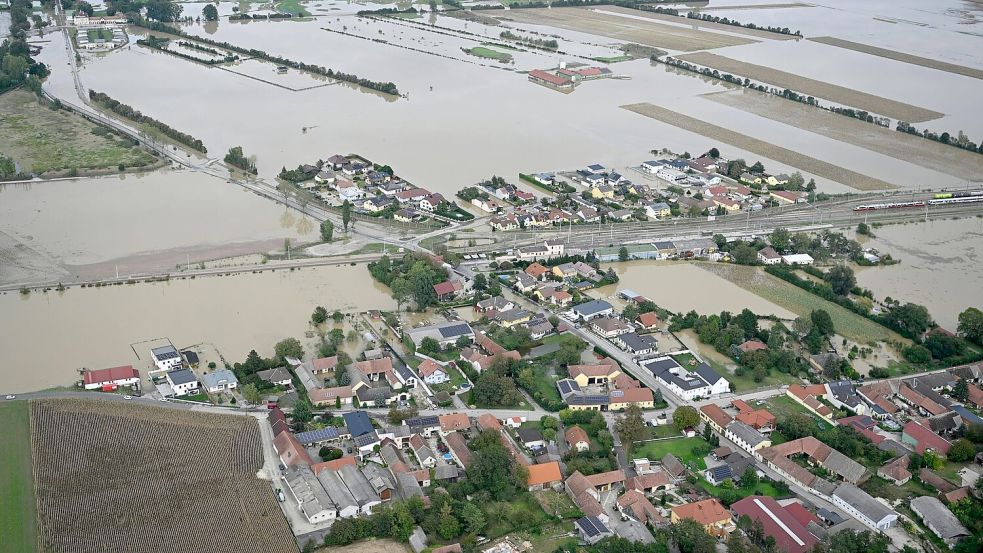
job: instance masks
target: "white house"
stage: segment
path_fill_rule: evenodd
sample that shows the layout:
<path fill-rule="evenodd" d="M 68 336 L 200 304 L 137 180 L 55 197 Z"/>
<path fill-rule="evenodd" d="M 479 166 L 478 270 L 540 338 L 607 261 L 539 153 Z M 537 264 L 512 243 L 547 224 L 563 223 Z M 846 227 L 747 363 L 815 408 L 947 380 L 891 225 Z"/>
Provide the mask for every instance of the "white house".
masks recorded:
<path fill-rule="evenodd" d="M 434 385 L 448 382 L 450 378 L 445 369 L 435 362 L 429 359 L 425 359 L 418 367 L 418 372 L 427 384 Z"/>
<path fill-rule="evenodd" d="M 203 374 L 202 381 L 207 391 L 215 393 L 234 389 L 238 387 L 238 381 L 235 375 L 232 371 L 225 369 L 214 371 L 214 372 Z"/>
<path fill-rule="evenodd" d="M 662 357 L 646 363 L 642 365 L 677 395 L 688 401 L 692 401 L 698 398 L 709 398 L 719 396 L 730 391 L 729 382 L 718 374 L 704 362 L 692 372 L 687 371 L 683 368 L 671 357 Z"/>
<path fill-rule="evenodd" d="M 814 259 L 808 254 L 791 254 L 787 255 L 782 255 L 782 262 L 789 265 L 813 265 Z"/>
<path fill-rule="evenodd" d="M 140 381 L 140 377 L 139 372 L 130 365 L 96 370 L 89 370 L 87 369 L 83 371 L 83 383 L 84 389 L 89 390 L 111 387 L 124 386 L 131 386 L 138 385 Z"/>
<path fill-rule="evenodd" d="M 167 371 L 180 367 L 182 364 L 182 358 L 177 349 L 170 345 L 155 348 L 151 350 L 151 355 L 154 363 L 158 370 Z"/>
<path fill-rule="evenodd" d="M 656 175 L 659 178 L 673 184 L 679 183 L 687 179 L 686 174 L 670 167 L 662 167 L 657 170 Z"/>
<path fill-rule="evenodd" d="M 658 161 L 654 160 L 649 160 L 651 161 L 646 161 L 641 164 L 641 169 L 647 173 L 655 175 L 664 165 Z"/>
<path fill-rule="evenodd" d="M 166 378 L 173 391 L 175 396 L 180 396 L 195 392 L 199 389 L 199 383 L 194 373 L 189 369 L 180 369 L 166 372 Z"/>
<path fill-rule="evenodd" d="M 772 265 L 782 263 L 782 257 L 772 246 L 768 246 L 758 251 L 757 256 L 759 262 L 766 265 Z"/>
<path fill-rule="evenodd" d="M 831 497 L 832 503 L 874 530 L 884 530 L 895 525 L 899 514 L 893 510 L 853 484 L 844 482 L 838 486 Z"/>

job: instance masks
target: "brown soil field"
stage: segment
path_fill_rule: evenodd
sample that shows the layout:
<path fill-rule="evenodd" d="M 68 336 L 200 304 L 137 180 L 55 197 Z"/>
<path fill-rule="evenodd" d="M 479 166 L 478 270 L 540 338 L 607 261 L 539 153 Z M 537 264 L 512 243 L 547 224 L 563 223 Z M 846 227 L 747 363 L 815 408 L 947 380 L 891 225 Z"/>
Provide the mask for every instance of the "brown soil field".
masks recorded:
<path fill-rule="evenodd" d="M 792 40 L 801 38 L 796 36 L 770 32 L 765 30 L 747 28 L 719 23 L 697 20 L 688 18 L 638 10 L 616 6 L 602 6 L 596 9 L 605 12 L 614 12 L 643 17 L 649 19 L 686 25 L 696 29 L 704 29 L 714 31 L 721 31 L 774 40 Z"/>
<path fill-rule="evenodd" d="M 620 106 L 625 109 L 730 145 L 824 178 L 861 190 L 879 190 L 897 188 L 896 186 L 876 178 L 867 176 L 797 152 L 685 115 L 648 103 Z"/>
<path fill-rule="evenodd" d="M 345 546 L 318 549 L 317 553 L 407 553 L 412 550 L 406 545 L 390 540 L 369 540 Z"/>
<path fill-rule="evenodd" d="M 977 179 L 983 170 L 983 156 L 963 150 L 833 113 L 814 107 L 780 98 L 770 94 L 748 89 L 740 89 L 716 93 L 704 94 L 703 98 L 772 120 L 876 152 L 887 156 L 958 177 L 970 180 Z"/>
<path fill-rule="evenodd" d="M 255 477 L 264 462 L 258 422 L 251 417 L 220 415 L 120 402 L 69 399 L 31 401 L 31 437 L 39 518 L 39 550 L 56 553 L 119 552 L 217 552 L 296 553 L 297 546 L 268 482 Z"/>
<path fill-rule="evenodd" d="M 912 64 L 979 79 L 983 79 L 983 70 L 959 65 L 887 49 L 827 36 L 822 37 L 812 37 L 808 40 L 855 51 Z"/>
<path fill-rule="evenodd" d="M 926 121 L 943 117 L 942 113 L 821 81 L 812 79 L 764 66 L 748 63 L 707 52 L 698 52 L 679 56 L 682 60 L 708 67 L 770 85 L 788 89 L 828 101 L 877 114 L 913 123 Z"/>
<path fill-rule="evenodd" d="M 528 9 L 510 10 L 503 15 L 496 15 L 500 20 L 543 25 L 637 43 L 654 47 L 687 52 L 753 43 L 751 39 L 662 24 L 653 19 L 643 20 L 604 14 L 582 8 L 553 8 L 551 9 Z M 636 15 L 644 13 L 631 11 Z"/>

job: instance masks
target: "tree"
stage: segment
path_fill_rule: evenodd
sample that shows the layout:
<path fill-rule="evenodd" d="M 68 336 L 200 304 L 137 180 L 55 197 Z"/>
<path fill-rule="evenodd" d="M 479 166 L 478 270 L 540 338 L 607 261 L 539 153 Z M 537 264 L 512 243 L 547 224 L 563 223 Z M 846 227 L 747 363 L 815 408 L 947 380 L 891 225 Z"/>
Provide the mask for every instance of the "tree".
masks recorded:
<path fill-rule="evenodd" d="M 766 170 L 765 169 L 763 165 L 760 161 L 757 161 L 751 166 L 750 171 L 753 173 L 762 173 Z"/>
<path fill-rule="evenodd" d="M 629 252 L 626 246 L 619 247 L 618 256 L 619 261 L 624 262 L 629 260 Z"/>
<path fill-rule="evenodd" d="M 770 243 L 774 249 L 780 252 L 787 251 L 791 243 L 791 237 L 787 228 L 777 228 L 770 234 Z"/>
<path fill-rule="evenodd" d="M 839 264 L 830 269 L 826 275 L 826 279 L 835 294 L 842 296 L 847 296 L 857 284 L 853 269 L 843 264 Z"/>
<path fill-rule="evenodd" d="M 664 398 L 662 393 L 661 388 L 656 388 L 653 395 L 653 401 L 654 405 L 658 406 L 664 403 Z"/>
<path fill-rule="evenodd" d="M 968 385 L 965 379 L 960 378 L 956 384 L 953 390 L 953 397 L 961 401 L 965 402 L 968 398 Z"/>
<path fill-rule="evenodd" d="M 390 286 L 391 294 L 397 305 L 397 313 L 400 309 L 402 304 L 408 300 L 410 296 L 410 289 L 408 281 L 402 277 L 398 277 L 393 280 Z"/>
<path fill-rule="evenodd" d="M 857 225 L 856 234 L 861 235 L 869 236 L 873 237 L 873 233 L 872 233 L 868 224 L 862 222 Z"/>
<path fill-rule="evenodd" d="M 147 18 L 162 22 L 173 22 L 180 18 L 183 9 L 180 5 L 168 0 L 152 0 L 146 4 L 146 12 Z"/>
<path fill-rule="evenodd" d="M 331 317 L 333 321 L 337 324 L 339 324 L 343 321 L 344 317 L 344 315 L 339 311 L 337 310 L 332 313 Z"/>
<path fill-rule="evenodd" d="M 672 415 L 674 425 L 678 430 L 682 430 L 687 427 L 695 427 L 699 422 L 699 415 L 696 409 L 691 406 L 685 405 L 677 408 Z"/>
<path fill-rule="evenodd" d="M 256 385 L 251 383 L 250 383 L 239 386 L 239 392 L 248 403 L 256 405 L 262 401 L 262 397 Z"/>
<path fill-rule="evenodd" d="M 326 220 L 321 223 L 320 228 L 321 237 L 324 242 L 332 242 L 334 226 L 330 220 Z M 214 7 L 210 3 L 208 6 Z"/>
<path fill-rule="evenodd" d="M 274 347 L 274 350 L 276 357 L 278 363 L 283 363 L 286 357 L 292 357 L 298 359 L 302 359 L 304 355 L 304 350 L 300 342 L 295 338 L 286 338 L 277 343 Z"/>
<path fill-rule="evenodd" d="M 708 152 L 708 156 L 713 159 L 718 159 L 720 155 L 719 151 L 716 147 L 712 147 Z"/>
<path fill-rule="evenodd" d="M 968 340 L 979 345 L 983 345 L 983 311 L 974 307 L 970 307 L 958 315 L 958 332 Z"/>
<path fill-rule="evenodd" d="M 487 492 L 492 499 L 497 501 L 510 499 L 521 489 L 526 486 L 526 474 L 516 464 L 511 454 L 501 442 L 498 433 L 493 430 L 486 430 L 473 439 L 470 445 L 473 452 L 472 463 L 465 469 L 469 487 L 474 490 Z"/>
<path fill-rule="evenodd" d="M 741 243 L 735 246 L 731 252 L 735 262 L 742 265 L 754 265 L 757 261 L 757 250 L 750 246 L 744 243 Z"/>
<path fill-rule="evenodd" d="M 441 348 L 440 343 L 435 339 L 431 337 L 426 337 L 422 339 L 418 350 L 423 353 L 429 355 L 435 354 L 440 352 Z"/>
<path fill-rule="evenodd" d="M 340 449 L 327 446 L 322 446 L 319 450 L 318 454 L 320 458 L 324 461 L 329 461 L 337 459 L 343 456 L 343 452 Z"/>
<path fill-rule="evenodd" d="M 352 204 L 347 200 L 341 205 L 342 216 L 343 228 L 346 233 L 348 232 L 348 227 L 352 220 L 353 215 L 352 208 Z"/>
<path fill-rule="evenodd" d="M 909 302 L 901 305 L 895 305 L 885 316 L 888 322 L 903 332 L 913 336 L 920 336 L 931 327 L 933 323 L 927 309 L 923 306 Z"/>
<path fill-rule="evenodd" d="M 740 488 L 748 490 L 753 489 L 759 482 L 759 477 L 756 470 L 752 466 L 748 466 L 740 478 Z"/>
<path fill-rule="evenodd" d="M 680 553 L 715 553 L 716 549 L 716 539 L 708 533 L 701 524 L 691 519 L 684 519 L 679 522 L 671 525 L 668 530 L 669 538 L 673 544 L 677 547 Z"/>
<path fill-rule="evenodd" d="M 392 523 L 391 530 L 391 537 L 396 540 L 402 542 L 408 542 L 413 532 L 415 521 L 407 505 L 403 503 L 395 503 L 391 509 L 390 515 Z"/>
<path fill-rule="evenodd" d="M 295 430 L 300 430 L 304 428 L 305 424 L 309 422 L 313 419 L 313 415 L 312 411 L 313 407 L 309 400 L 305 398 L 300 398 L 295 404 L 291 412 L 291 417 L 293 424 Z"/>
<path fill-rule="evenodd" d="M 479 291 L 483 291 L 487 289 L 487 276 L 483 273 L 479 273 L 475 275 L 473 282 L 473 286 L 474 290 Z"/>
<path fill-rule="evenodd" d="M 484 514 L 480 508 L 470 502 L 466 502 L 461 506 L 460 517 L 463 521 L 466 532 L 476 535 L 483 531 L 486 525 L 486 520 Z"/>
<path fill-rule="evenodd" d="M 632 403 L 625 411 L 624 415 L 618 418 L 615 423 L 615 430 L 621 438 L 622 444 L 626 446 L 629 451 L 632 449 L 634 443 L 642 439 L 646 434 L 646 425 L 641 408 Z"/>
<path fill-rule="evenodd" d="M 94 15 L 94 9 L 92 5 L 85 1 L 81 1 L 77 3 L 76 8 L 77 11 L 90 17 Z"/>
<path fill-rule="evenodd" d="M 925 346 L 914 344 L 913 345 L 906 347 L 902 350 L 902 354 L 907 361 L 916 364 L 926 364 L 930 362 L 932 357 L 931 351 L 929 351 Z"/>
<path fill-rule="evenodd" d="M 811 311 L 810 317 L 812 324 L 812 329 L 824 337 L 831 337 L 835 332 L 834 326 L 831 318 L 828 312 L 822 309 L 820 309 Z"/>
<path fill-rule="evenodd" d="M 218 20 L 219 15 L 216 7 L 212 4 L 207 4 L 203 9 L 203 15 L 206 21 L 214 21 Z"/>
<path fill-rule="evenodd" d="M 962 354 L 965 349 L 965 343 L 956 337 L 939 332 L 932 334 L 925 339 L 923 343 L 925 347 L 931 352 L 932 357 L 939 359 L 946 359 L 950 357 Z"/>
<path fill-rule="evenodd" d="M 317 306 L 314 310 L 312 314 L 311 319 L 312 324 L 316 325 L 320 325 L 326 322 L 328 314 L 325 308 L 321 306 Z"/>
<path fill-rule="evenodd" d="M 965 438 L 960 438 L 953 443 L 947 455 L 949 461 L 956 462 L 963 462 L 971 460 L 976 455 L 975 447 L 971 441 Z"/>
<path fill-rule="evenodd" d="M 448 540 L 456 536 L 460 533 L 460 524 L 456 517 L 453 516 L 451 506 L 449 503 L 445 503 L 441 510 L 438 522 L 438 533 L 443 539 Z"/>

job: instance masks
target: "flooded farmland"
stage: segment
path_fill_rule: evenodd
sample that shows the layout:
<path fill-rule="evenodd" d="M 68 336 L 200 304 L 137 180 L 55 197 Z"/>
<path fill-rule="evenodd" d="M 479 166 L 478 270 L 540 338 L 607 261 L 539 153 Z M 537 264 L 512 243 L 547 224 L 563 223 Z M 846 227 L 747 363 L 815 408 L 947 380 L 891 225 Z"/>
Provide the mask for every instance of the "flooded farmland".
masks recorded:
<path fill-rule="evenodd" d="M 128 364 L 141 367 L 148 362 L 145 341 L 168 337 L 178 348 L 200 343 L 212 343 L 230 362 L 243 359 L 251 348 L 269 357 L 276 342 L 287 337 L 297 337 L 308 349 L 317 342 L 316 337 L 304 337 L 311 328 L 308 322 L 314 307 L 321 304 L 330 311 L 396 307 L 385 289 L 370 278 L 364 265 L 342 266 L 255 273 L 96 288 L 73 287 L 63 292 L 33 292 L 27 296 L 11 291 L 0 295 L 0 351 L 4 352 L 1 374 L 4 392 L 21 392 L 71 384 L 76 380 L 78 367 L 100 368 Z"/>
<path fill-rule="evenodd" d="M 858 284 L 873 291 L 877 299 L 888 297 L 925 305 L 937 323 L 951 332 L 956 330 L 958 314 L 970 306 L 983 309 L 983 273 L 979 270 L 983 259 L 983 218 L 962 220 L 942 220 L 886 226 L 874 229 L 876 237 L 864 242 L 864 247 L 874 247 L 901 260 L 900 264 L 882 267 L 859 268 L 856 272 Z"/>

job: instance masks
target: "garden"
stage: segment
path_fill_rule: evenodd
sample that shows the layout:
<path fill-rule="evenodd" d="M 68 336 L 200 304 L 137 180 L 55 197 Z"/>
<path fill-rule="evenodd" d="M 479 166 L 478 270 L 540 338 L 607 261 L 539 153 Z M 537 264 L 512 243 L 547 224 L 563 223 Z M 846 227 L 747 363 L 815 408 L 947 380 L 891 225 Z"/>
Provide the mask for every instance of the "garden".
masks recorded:
<path fill-rule="evenodd" d="M 646 458 L 652 461 L 661 460 L 666 454 L 671 453 L 684 464 L 695 470 L 703 470 L 707 469 L 704 457 L 709 451 L 709 445 L 702 437 L 684 438 L 686 437 L 646 442 L 637 442 L 633 445 L 632 454 L 633 458 Z"/>

